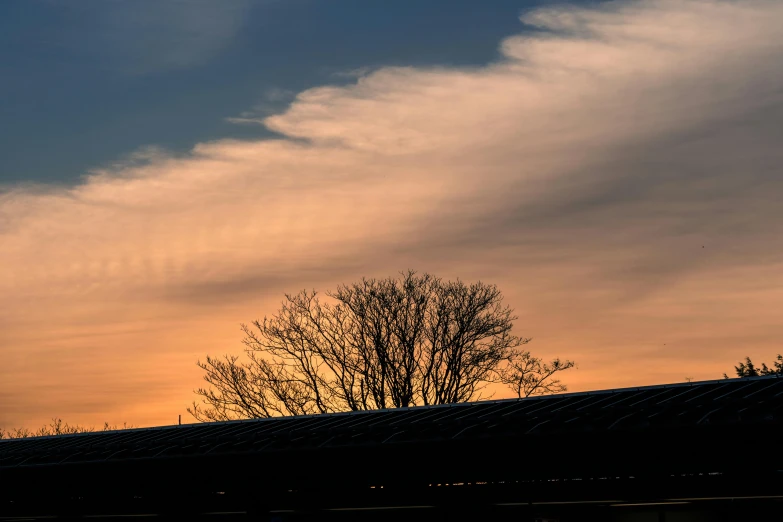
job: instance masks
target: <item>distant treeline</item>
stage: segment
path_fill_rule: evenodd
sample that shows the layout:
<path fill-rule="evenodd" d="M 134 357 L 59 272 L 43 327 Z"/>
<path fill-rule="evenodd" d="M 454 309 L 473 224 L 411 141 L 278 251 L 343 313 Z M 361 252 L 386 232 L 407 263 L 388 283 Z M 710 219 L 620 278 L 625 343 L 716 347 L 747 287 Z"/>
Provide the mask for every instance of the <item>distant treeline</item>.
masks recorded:
<path fill-rule="evenodd" d="M 7 430 L 0 428 L 0 439 L 11 439 L 32 437 L 47 436 L 94 432 L 97 431 L 95 427 L 89 427 L 77 425 L 70 425 L 64 422 L 59 418 L 54 418 L 51 423 L 36 430 L 31 430 L 27 428 L 18 428 Z M 117 425 L 111 425 L 106 421 L 101 431 L 109 431 L 134 428 L 126 423 L 121 426 Z"/>
<path fill-rule="evenodd" d="M 750 357 L 746 357 L 744 362 L 740 362 L 735 368 L 736 376 L 740 378 L 775 375 L 783 375 L 783 355 L 779 353 L 773 363 L 772 367 L 769 367 L 763 362 L 760 367 L 756 366 L 752 361 Z M 729 378 L 725 372 L 724 374 L 724 378 Z"/>

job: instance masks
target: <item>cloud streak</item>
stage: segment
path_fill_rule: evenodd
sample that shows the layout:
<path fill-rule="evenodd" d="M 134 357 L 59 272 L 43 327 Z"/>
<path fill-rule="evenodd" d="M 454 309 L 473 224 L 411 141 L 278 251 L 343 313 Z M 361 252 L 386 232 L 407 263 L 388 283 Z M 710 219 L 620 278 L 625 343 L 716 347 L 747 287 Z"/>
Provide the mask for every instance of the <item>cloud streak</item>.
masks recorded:
<path fill-rule="evenodd" d="M 783 298 L 780 197 L 783 192 L 780 118 L 783 114 L 783 43 L 777 35 L 783 14 L 780 2 L 654 1 L 540 9 L 523 15 L 522 22 L 535 29 L 503 41 L 499 61 L 477 68 L 381 68 L 360 77 L 354 85 L 317 87 L 298 94 L 285 111 L 261 120 L 282 139 L 201 143 L 184 157 L 151 150 L 143 159 L 92 172 L 76 188 L 13 188 L 0 195 L 0 293 L 0 345 L 7 361 L 0 376 L 0 424 L 38 423 L 53 415 L 78 417 L 74 421 L 149 424 L 171 421 L 183 410 L 199 380 L 193 361 L 205 353 L 239 350 L 237 324 L 273 311 L 283 292 L 314 286 L 323 289 L 367 275 L 385 276 L 409 267 L 498 283 L 520 315 L 520 334 L 534 336 L 536 352 L 578 359 L 582 368 L 569 378 L 575 389 L 716 377 L 743 354 L 770 357 L 782 332 L 775 310 Z"/>

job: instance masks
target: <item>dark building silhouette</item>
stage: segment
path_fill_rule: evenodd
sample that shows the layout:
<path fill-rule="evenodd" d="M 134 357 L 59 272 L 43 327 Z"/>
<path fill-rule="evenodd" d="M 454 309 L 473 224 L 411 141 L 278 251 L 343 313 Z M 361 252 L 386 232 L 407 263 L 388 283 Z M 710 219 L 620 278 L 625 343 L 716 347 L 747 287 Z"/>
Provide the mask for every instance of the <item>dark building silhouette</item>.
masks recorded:
<path fill-rule="evenodd" d="M 188 425 L 0 441 L 0 517 L 93 516 L 92 520 L 122 515 L 148 515 L 195 520 L 405 520 L 625 521 L 654 522 L 783 520 L 783 467 L 779 455 L 783 436 L 783 377 L 763 377 L 665 385 L 428 407 Z"/>

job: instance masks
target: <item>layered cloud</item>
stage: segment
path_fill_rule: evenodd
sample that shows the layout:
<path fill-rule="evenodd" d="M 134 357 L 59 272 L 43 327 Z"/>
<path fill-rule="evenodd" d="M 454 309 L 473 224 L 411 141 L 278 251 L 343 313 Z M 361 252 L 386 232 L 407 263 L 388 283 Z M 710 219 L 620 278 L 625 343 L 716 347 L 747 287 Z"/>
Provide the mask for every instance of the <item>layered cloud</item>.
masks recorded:
<path fill-rule="evenodd" d="M 385 276 L 410 267 L 443 275 L 498 283 L 520 315 L 520 333 L 536 338 L 531 348 L 541 354 L 576 358 L 581 368 L 569 378 L 573 389 L 716 377 L 744 354 L 771 357 L 783 330 L 775 311 L 783 300 L 783 205 L 783 152 L 780 122 L 783 115 L 783 5 L 779 2 L 654 1 L 540 9 L 522 16 L 526 31 L 502 42 L 499 60 L 480 68 L 381 68 L 344 87 L 323 86 L 300 93 L 284 112 L 257 120 L 282 138 L 263 141 L 221 141 L 199 144 L 185 157 L 154 150 L 89 174 L 77 187 L 12 188 L 0 194 L 0 345 L 7 362 L 0 371 L 0 424 L 33 423 L 70 412 L 82 422 L 125 421 L 148 425 L 175 419 L 190 399 L 199 377 L 193 362 L 204 354 L 240 350 L 237 324 L 273 312 L 282 294 L 310 286 L 325 289 L 366 276 Z"/>

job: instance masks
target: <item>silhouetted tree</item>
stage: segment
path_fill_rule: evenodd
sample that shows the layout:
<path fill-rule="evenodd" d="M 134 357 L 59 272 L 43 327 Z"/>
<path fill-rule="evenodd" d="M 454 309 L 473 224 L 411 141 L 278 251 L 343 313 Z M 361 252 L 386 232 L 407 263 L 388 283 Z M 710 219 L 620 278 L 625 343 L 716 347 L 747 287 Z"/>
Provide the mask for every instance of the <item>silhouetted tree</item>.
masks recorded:
<path fill-rule="evenodd" d="M 763 362 L 760 368 L 755 366 L 750 357 L 746 357 L 744 362 L 740 362 L 735 368 L 736 375 L 741 378 L 746 377 L 751 377 L 771 375 L 783 375 L 783 355 L 778 354 L 776 360 L 773 361 L 773 367 L 769 367 Z M 724 378 L 729 379 L 728 375 L 724 372 Z"/>
<path fill-rule="evenodd" d="M 204 421 L 363 410 L 463 402 L 483 398 L 483 391 L 491 382 L 509 385 L 519 397 L 566 391 L 566 387 L 555 375 L 574 366 L 574 361 L 555 359 L 547 364 L 522 348 L 531 340 L 511 334 L 514 317 L 496 286 L 481 283 L 445 282 L 431 275 L 408 271 L 396 279 L 366 279 L 326 294 L 334 303 L 322 303 L 315 291 L 286 296 L 277 315 L 243 326 L 246 363 L 233 354 L 198 362 L 210 387 L 194 391 L 202 400 L 187 410 L 197 419 Z"/>
<path fill-rule="evenodd" d="M 51 423 L 40 428 L 34 431 L 27 428 L 16 428 L 8 430 L 0 429 L 0 439 L 9 439 L 70 434 L 92 432 L 96 431 L 94 427 L 87 427 L 65 423 L 59 418 L 54 418 Z M 107 431 L 132 428 L 133 426 L 126 423 L 121 427 L 105 422 L 102 430 Z"/>

